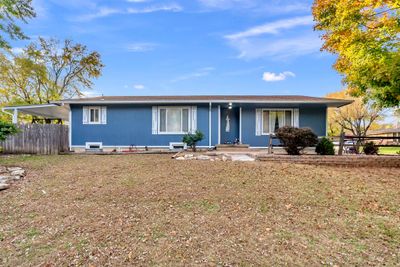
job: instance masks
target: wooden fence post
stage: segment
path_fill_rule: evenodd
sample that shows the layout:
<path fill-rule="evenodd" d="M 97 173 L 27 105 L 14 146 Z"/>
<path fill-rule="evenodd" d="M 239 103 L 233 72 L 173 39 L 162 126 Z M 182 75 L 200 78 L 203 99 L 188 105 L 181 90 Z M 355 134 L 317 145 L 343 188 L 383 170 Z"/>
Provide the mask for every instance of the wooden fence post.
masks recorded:
<path fill-rule="evenodd" d="M 344 141 L 344 137 L 345 137 L 343 129 L 342 130 L 340 136 L 339 144 L 339 148 L 338 155 L 342 155 L 343 153 Z"/>

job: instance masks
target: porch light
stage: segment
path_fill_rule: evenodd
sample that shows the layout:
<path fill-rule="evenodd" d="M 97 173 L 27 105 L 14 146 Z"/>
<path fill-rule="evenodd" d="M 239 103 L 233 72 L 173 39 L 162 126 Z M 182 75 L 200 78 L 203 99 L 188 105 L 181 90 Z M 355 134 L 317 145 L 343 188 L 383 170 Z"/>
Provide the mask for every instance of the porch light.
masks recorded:
<path fill-rule="evenodd" d="M 231 103 L 230 102 L 228 108 L 231 109 L 232 109 L 233 104 Z"/>

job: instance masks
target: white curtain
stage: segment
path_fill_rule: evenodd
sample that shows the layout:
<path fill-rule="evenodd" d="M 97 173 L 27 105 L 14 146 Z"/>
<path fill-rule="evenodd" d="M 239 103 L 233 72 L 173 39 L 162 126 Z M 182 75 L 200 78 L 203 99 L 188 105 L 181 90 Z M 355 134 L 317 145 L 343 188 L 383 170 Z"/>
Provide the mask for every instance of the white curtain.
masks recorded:
<path fill-rule="evenodd" d="M 167 132 L 177 132 L 175 133 L 181 132 L 181 109 L 168 109 L 167 112 Z"/>

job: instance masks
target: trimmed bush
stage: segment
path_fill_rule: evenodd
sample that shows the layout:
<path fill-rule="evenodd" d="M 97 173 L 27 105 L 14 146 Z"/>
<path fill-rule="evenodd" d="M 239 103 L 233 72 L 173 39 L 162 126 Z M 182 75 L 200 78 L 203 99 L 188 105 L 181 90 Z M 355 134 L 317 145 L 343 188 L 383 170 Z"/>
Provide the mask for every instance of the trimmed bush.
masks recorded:
<path fill-rule="evenodd" d="M 335 154 L 334 145 L 332 141 L 325 137 L 321 138 L 323 139 L 320 139 L 316 147 L 316 153 L 320 155 L 333 155 Z"/>
<path fill-rule="evenodd" d="M 307 147 L 314 146 L 318 143 L 318 139 L 316 134 L 309 128 L 299 128 L 286 126 L 278 129 L 275 134 L 279 138 L 283 145 L 286 152 L 290 155 L 300 155 L 303 150 Z"/>
<path fill-rule="evenodd" d="M 367 155 L 376 155 L 378 154 L 379 148 L 372 142 L 368 142 L 364 144 L 363 148 L 363 152 Z"/>
<path fill-rule="evenodd" d="M 198 131 L 196 131 L 195 134 L 191 134 L 189 133 L 185 135 L 184 134 L 183 141 L 185 143 L 192 148 L 193 151 L 196 152 L 196 148 L 197 142 L 199 142 L 204 139 L 204 135 L 202 132 Z"/>
<path fill-rule="evenodd" d="M 8 136 L 16 134 L 20 131 L 18 129 L 14 124 L 3 121 L 0 121 L 0 141 L 4 141 L 6 140 Z"/>

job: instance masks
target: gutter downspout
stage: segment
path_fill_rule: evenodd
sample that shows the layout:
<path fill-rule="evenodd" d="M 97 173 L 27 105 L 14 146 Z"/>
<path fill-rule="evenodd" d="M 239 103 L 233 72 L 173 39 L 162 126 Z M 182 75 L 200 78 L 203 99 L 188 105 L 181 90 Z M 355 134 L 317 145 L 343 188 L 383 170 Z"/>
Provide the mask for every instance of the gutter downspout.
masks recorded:
<path fill-rule="evenodd" d="M 14 112 L 13 113 L 6 111 L 4 107 L 2 108 L 2 112 L 3 112 L 11 116 L 12 116 L 12 122 L 13 124 L 17 124 L 18 122 L 18 109 L 16 108 L 14 108 Z"/>

